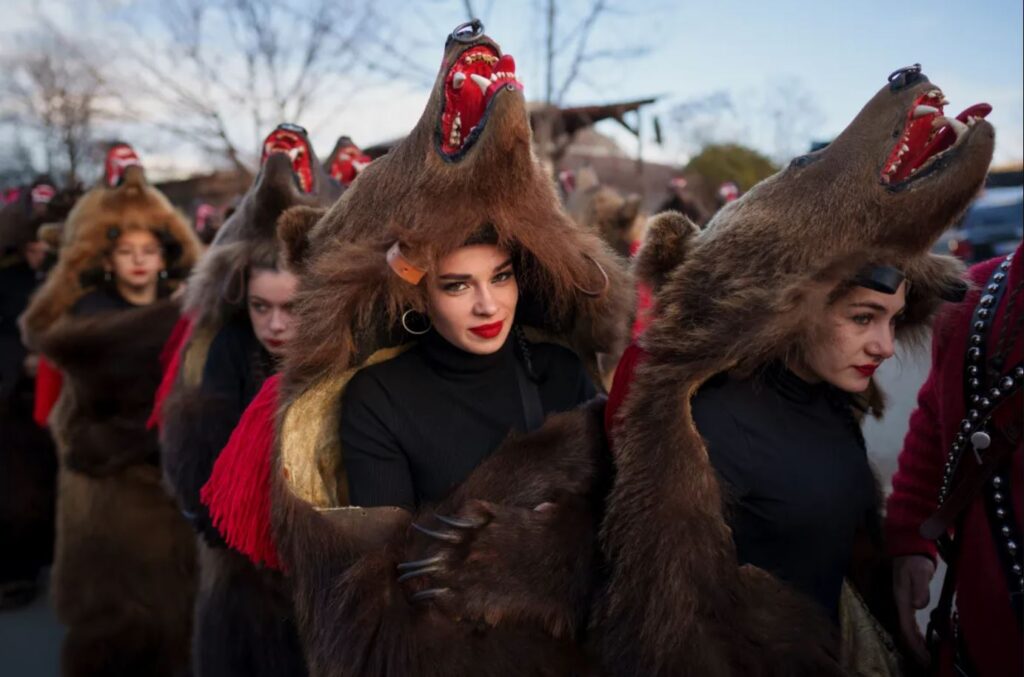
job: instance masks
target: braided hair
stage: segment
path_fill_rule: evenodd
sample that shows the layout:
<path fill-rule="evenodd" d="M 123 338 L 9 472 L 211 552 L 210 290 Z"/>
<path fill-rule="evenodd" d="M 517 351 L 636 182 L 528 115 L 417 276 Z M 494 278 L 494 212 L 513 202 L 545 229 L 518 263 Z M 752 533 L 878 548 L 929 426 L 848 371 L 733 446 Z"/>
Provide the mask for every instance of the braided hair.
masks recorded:
<path fill-rule="evenodd" d="M 511 330 L 516 341 L 515 346 L 517 355 L 521 361 L 528 377 L 532 382 L 539 382 L 540 378 L 535 369 L 532 360 L 531 350 L 525 332 L 519 324 L 515 324 Z"/>

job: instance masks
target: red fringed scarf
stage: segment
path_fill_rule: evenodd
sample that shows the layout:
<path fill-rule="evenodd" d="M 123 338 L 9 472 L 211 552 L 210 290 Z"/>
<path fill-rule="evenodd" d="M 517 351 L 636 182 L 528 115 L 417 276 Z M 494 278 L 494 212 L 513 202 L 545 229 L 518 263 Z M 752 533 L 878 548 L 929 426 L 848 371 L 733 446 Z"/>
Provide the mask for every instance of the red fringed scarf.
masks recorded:
<path fill-rule="evenodd" d="M 637 297 L 636 316 L 631 336 L 634 341 L 641 335 L 653 319 L 654 307 L 653 291 L 649 285 L 645 282 L 637 281 L 636 285 L 637 291 Z M 635 257 L 642 243 L 641 241 L 633 241 L 630 247 L 630 258 Z"/>
<path fill-rule="evenodd" d="M 161 427 L 163 422 L 162 409 L 164 403 L 172 389 L 180 368 L 183 349 L 191 336 L 194 326 L 192 317 L 183 314 L 177 321 L 159 356 L 160 362 L 164 370 L 161 382 L 155 394 L 153 407 L 146 425 L 147 429 Z"/>
<path fill-rule="evenodd" d="M 42 355 L 39 355 L 35 384 L 33 418 L 37 425 L 43 428 L 47 427 L 49 416 L 60 395 L 63 377 L 60 371 Z"/>
<path fill-rule="evenodd" d="M 270 519 L 270 489 L 272 454 L 279 389 L 279 375 L 273 375 L 265 381 L 260 391 L 248 406 L 215 464 L 210 478 L 200 491 L 200 499 L 209 510 L 212 523 L 222 535 L 229 546 L 247 556 L 255 563 L 279 570 L 283 569 L 271 532 Z"/>

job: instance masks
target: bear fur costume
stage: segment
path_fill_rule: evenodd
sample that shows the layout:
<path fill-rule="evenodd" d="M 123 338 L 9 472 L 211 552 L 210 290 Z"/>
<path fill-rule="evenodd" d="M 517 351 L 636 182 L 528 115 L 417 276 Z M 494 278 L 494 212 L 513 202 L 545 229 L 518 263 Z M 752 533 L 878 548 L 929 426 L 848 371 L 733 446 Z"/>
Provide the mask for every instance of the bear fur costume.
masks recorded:
<path fill-rule="evenodd" d="M 566 208 L 569 213 L 580 225 L 594 229 L 612 249 L 622 256 L 628 258 L 634 253 L 635 246 L 643 237 L 644 220 L 641 216 L 641 197 L 635 194 L 624 197 L 612 187 L 602 184 L 596 172 L 590 167 L 585 167 L 575 172 L 573 188 L 567 191 Z"/>
<path fill-rule="evenodd" d="M 102 185 L 85 194 L 69 215 L 66 241 L 57 264 L 20 320 L 27 345 L 39 349 L 63 371 L 64 385 L 49 422 L 58 448 L 57 540 L 51 584 L 56 614 L 67 630 L 62 649 L 62 673 L 69 676 L 126 675 L 178 675 L 187 667 L 196 567 L 194 541 L 191 529 L 161 485 L 156 437 L 144 428 L 160 373 L 159 352 L 179 314 L 175 303 L 163 300 L 142 308 L 72 317 L 68 312 L 101 273 L 103 255 L 111 244 L 109 230 L 151 229 L 163 240 L 167 257 L 177 265 L 172 274 L 186 271 L 196 261 L 200 248 L 187 222 L 145 178 L 141 165 L 126 167 L 119 185 Z"/>
<path fill-rule="evenodd" d="M 627 339 L 634 287 L 622 261 L 593 233 L 576 225 L 560 208 L 554 185 L 532 152 L 529 120 L 514 64 L 474 21 L 457 28 L 446 44 L 442 66 L 425 112 L 411 134 L 387 155 L 371 163 L 327 214 L 298 207 L 284 214 L 278 226 L 293 269 L 299 272 L 298 336 L 286 357 L 270 486 L 272 536 L 291 582 L 310 673 L 319 677 L 342 675 L 560 675 L 588 670 L 579 642 L 589 606 L 599 510 L 593 488 L 608 480 L 608 465 L 592 451 L 602 443 L 600 404 L 575 414 L 555 416 L 542 431 L 508 441 L 436 510 L 509 527 L 493 530 L 502 543 L 490 543 L 487 530 L 465 536 L 486 549 L 500 547 L 510 555 L 502 572 L 511 577 L 496 588 L 488 567 L 436 566 L 430 570 L 434 581 L 452 577 L 449 589 L 463 592 L 421 604 L 409 598 L 427 587 L 426 578 L 400 585 L 397 564 L 436 556 L 435 549 L 449 547 L 448 557 L 468 555 L 470 541 L 440 542 L 408 527 L 414 518 L 397 508 L 364 509 L 348 506 L 344 458 L 336 435 L 344 384 L 359 367 L 392 357 L 410 343 L 399 322 L 404 310 L 426 311 L 424 286 L 408 282 L 388 265 L 388 252 L 398 243 L 399 268 L 427 270 L 489 223 L 502 243 L 516 252 L 520 297 L 517 321 L 573 348 L 595 376 L 598 353 L 619 352 Z M 551 550 L 535 560 L 518 548 L 519 539 L 538 533 Z M 429 530 L 437 524 L 430 508 L 414 519 Z M 237 494 L 223 497 L 229 512 L 248 499 Z M 569 443 L 551 447 L 552 435 Z"/>
<path fill-rule="evenodd" d="M 275 129 L 265 140 L 261 171 L 235 211 L 219 231 L 215 241 L 189 279 L 183 312 L 192 320 L 191 335 L 181 349 L 180 364 L 170 393 L 161 406 L 160 436 L 165 479 L 182 510 L 195 516 L 195 524 L 202 534 L 211 535 L 204 506 L 199 501 L 199 492 L 237 421 L 216 396 L 203 392 L 201 381 L 209 347 L 215 335 L 232 316 L 246 316 L 246 281 L 251 262 L 266 264 L 277 260 L 276 219 L 288 206 L 329 206 L 342 192 L 341 186 L 324 172 L 305 133 L 299 127 L 285 126 Z M 199 539 L 200 583 L 196 601 L 193 643 L 193 671 L 197 677 L 215 677 L 304 674 L 305 669 L 287 589 L 280 572 L 258 567 L 214 537 Z"/>
<path fill-rule="evenodd" d="M 639 342 L 649 357 L 637 367 L 631 389 L 614 420 L 613 451 L 616 473 L 599 537 L 610 575 L 591 622 L 593 643 L 610 675 L 815 675 L 835 673 L 826 639 L 796 598 L 763 572 L 748 566 L 737 569 L 734 544 L 722 510 L 722 493 L 690 411 L 690 400 L 706 380 L 725 371 L 745 378 L 761 365 L 793 355 L 836 288 L 868 265 L 891 265 L 903 270 L 910 285 L 898 337 L 919 341 L 940 301 L 963 293 L 962 268 L 954 259 L 928 254 L 933 242 L 964 210 L 983 184 L 992 153 L 995 132 L 974 105 L 955 119 L 940 118 L 945 97 L 916 67 L 898 70 L 829 147 L 801 157 L 720 211 L 703 232 L 682 217 L 662 219 L 652 226 L 637 265 L 642 277 L 657 281 L 656 318 Z"/>

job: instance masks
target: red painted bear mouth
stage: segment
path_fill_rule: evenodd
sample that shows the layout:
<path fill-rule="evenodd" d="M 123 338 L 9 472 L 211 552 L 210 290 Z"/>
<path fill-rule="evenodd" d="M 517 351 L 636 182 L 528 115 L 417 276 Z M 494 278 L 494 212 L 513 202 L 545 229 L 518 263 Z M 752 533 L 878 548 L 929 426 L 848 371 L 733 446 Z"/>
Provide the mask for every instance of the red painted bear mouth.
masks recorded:
<path fill-rule="evenodd" d="M 332 177 L 344 186 L 351 184 L 362 170 L 369 165 L 372 160 L 355 145 L 347 145 L 338 150 L 330 164 L 329 173 Z"/>
<path fill-rule="evenodd" d="M 499 56 L 495 49 L 487 45 L 476 45 L 462 52 L 446 74 L 444 86 L 444 102 L 438 131 L 440 151 L 448 159 L 455 160 L 460 158 L 476 141 L 486 124 L 490 106 L 501 90 L 522 90 L 523 86 L 516 77 L 514 57 L 507 54 Z"/>
<path fill-rule="evenodd" d="M 139 157 L 131 146 L 122 143 L 115 145 L 108 150 L 105 160 L 104 172 L 106 186 L 113 188 L 119 186 L 124 178 L 125 171 L 131 166 L 141 165 Z"/>
<path fill-rule="evenodd" d="M 937 162 L 965 140 L 978 120 L 984 119 L 993 109 L 989 104 L 981 103 L 970 106 L 954 118 L 945 117 L 944 107 L 948 102 L 940 89 L 933 89 L 916 98 L 907 114 L 902 132 L 882 167 L 881 180 L 883 184 L 893 186 L 919 178 L 941 165 Z"/>
<path fill-rule="evenodd" d="M 261 168 L 266 162 L 268 157 L 274 153 L 282 153 L 288 155 L 292 165 L 292 170 L 299 188 L 305 193 L 311 193 L 313 189 L 313 176 L 311 155 L 308 141 L 301 135 L 287 129 L 277 128 L 269 134 L 264 142 L 261 159 Z"/>

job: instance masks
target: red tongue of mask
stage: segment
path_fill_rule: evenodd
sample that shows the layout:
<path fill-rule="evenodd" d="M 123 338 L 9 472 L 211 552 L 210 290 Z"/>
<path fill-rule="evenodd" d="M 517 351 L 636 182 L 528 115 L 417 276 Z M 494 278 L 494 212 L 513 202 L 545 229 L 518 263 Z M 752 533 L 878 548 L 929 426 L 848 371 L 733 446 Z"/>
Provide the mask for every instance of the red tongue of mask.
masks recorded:
<path fill-rule="evenodd" d="M 909 121 L 905 134 L 899 145 L 894 148 L 886 162 L 883 172 L 895 162 L 899 163 L 896 171 L 891 174 L 891 182 L 898 182 L 907 179 L 914 170 L 920 168 L 928 159 L 952 146 L 957 138 L 955 131 L 950 124 L 945 124 L 936 132 L 933 126 L 934 121 L 943 114 L 943 107 L 932 99 L 923 97 L 914 103 L 914 110 L 920 105 L 928 105 L 938 109 L 938 113 L 928 114 Z M 956 116 L 956 120 L 966 124 L 970 117 L 985 118 L 993 109 L 988 103 L 978 103 L 969 107 Z M 900 157 L 900 145 L 906 145 L 909 149 Z M 913 109 L 909 115 L 913 117 Z"/>
<path fill-rule="evenodd" d="M 957 137 L 955 132 L 952 127 L 947 124 L 935 136 L 925 149 L 924 159 L 925 159 L 953 145 Z M 984 118 L 991 113 L 992 109 L 991 105 L 984 103 L 978 103 L 969 107 L 956 116 L 957 121 L 967 124 L 969 117 Z"/>

